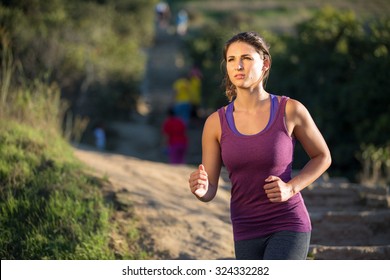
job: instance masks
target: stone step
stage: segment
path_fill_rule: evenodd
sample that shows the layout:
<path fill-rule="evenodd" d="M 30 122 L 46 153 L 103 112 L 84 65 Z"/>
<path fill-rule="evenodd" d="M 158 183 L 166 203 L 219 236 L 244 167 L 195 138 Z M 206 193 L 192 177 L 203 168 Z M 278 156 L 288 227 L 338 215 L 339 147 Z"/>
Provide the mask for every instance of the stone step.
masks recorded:
<path fill-rule="evenodd" d="M 359 246 L 366 245 L 386 245 L 390 244 L 390 210 L 378 210 L 376 211 L 348 211 L 340 212 L 336 211 L 322 212 L 310 212 L 313 227 L 312 234 L 312 243 L 327 245 Z"/>
<path fill-rule="evenodd" d="M 309 259 L 322 260 L 390 260 L 390 245 L 376 246 L 331 246 L 315 245 L 311 245 L 309 251 Z"/>
<path fill-rule="evenodd" d="M 384 187 L 370 187 L 357 184 L 347 183 L 343 183 L 339 184 L 330 182 L 323 182 L 319 184 L 313 184 L 302 191 L 302 194 L 305 200 L 306 206 L 310 209 L 326 209 L 334 211 L 338 210 L 341 211 L 348 209 L 354 209 L 379 208 L 390 208 L 390 196 L 387 189 Z"/>

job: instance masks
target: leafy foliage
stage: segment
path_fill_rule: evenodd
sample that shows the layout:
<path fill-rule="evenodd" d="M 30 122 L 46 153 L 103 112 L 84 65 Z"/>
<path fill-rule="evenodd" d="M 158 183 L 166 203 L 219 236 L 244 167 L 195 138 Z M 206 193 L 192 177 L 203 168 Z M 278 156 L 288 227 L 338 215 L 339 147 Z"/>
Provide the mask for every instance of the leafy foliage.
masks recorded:
<path fill-rule="evenodd" d="M 319 12 L 310 20 L 298 26 L 297 38 L 290 41 L 288 51 L 275 67 L 273 85 L 278 86 L 307 105 L 325 136 L 333 154 L 333 169 L 342 174 L 352 176 L 358 167 L 355 152 L 360 150 L 360 145 L 366 143 L 377 145 L 385 145 L 389 138 L 390 128 L 387 124 L 390 120 L 390 101 L 388 91 L 390 84 L 386 70 L 390 65 L 390 37 L 388 32 L 390 25 L 390 19 L 373 20 L 369 22 L 360 22 L 352 12 L 340 12 L 330 8 L 325 8 Z"/>

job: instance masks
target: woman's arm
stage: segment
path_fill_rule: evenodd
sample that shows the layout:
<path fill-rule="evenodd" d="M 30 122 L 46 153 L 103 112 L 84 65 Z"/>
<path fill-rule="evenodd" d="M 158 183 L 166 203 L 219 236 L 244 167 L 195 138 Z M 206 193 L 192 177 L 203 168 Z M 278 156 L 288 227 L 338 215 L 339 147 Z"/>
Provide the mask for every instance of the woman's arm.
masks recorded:
<path fill-rule="evenodd" d="M 192 193 L 200 200 L 204 202 L 211 201 L 215 196 L 217 192 L 220 173 L 222 164 L 220 148 L 220 140 L 221 130 L 219 116 L 217 112 L 215 112 L 207 118 L 204 127 L 202 137 L 202 163 L 197 170 L 191 173 L 189 180 L 189 185 Z"/>
<path fill-rule="evenodd" d="M 308 155 L 310 159 L 308 162 L 297 175 L 288 182 L 284 182 L 279 178 L 271 174 L 266 180 L 264 188 L 270 201 L 275 202 L 280 202 L 285 201 L 312 183 L 324 173 L 329 167 L 331 163 L 331 155 L 327 145 L 322 135 L 316 125 L 310 114 L 303 104 L 293 99 L 289 99 L 286 108 L 286 123 L 287 129 L 302 145 L 305 151 Z"/>
<path fill-rule="evenodd" d="M 322 135 L 308 111 L 303 104 L 295 100 L 289 100 L 286 110 L 287 116 L 287 124 L 293 127 L 293 134 L 302 145 L 305 151 L 308 155 L 310 159 L 297 176 L 296 176 L 288 182 L 292 185 L 294 194 L 300 191 L 312 183 L 324 173 L 328 169 L 331 164 L 331 155 L 328 147 Z"/>

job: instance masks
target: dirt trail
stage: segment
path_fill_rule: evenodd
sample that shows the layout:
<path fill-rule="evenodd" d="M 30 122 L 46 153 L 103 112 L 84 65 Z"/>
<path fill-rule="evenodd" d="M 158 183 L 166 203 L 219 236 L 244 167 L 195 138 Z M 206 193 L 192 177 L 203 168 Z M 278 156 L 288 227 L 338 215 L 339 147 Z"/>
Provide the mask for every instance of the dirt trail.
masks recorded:
<path fill-rule="evenodd" d="M 134 206 L 135 213 L 140 222 L 141 227 L 147 229 L 147 235 L 153 239 L 149 241 L 155 245 L 154 251 L 168 252 L 168 258 L 175 259 L 230 259 L 234 257 L 229 211 L 229 191 L 221 187 L 217 198 L 211 203 L 203 203 L 199 201 L 190 193 L 187 182 L 188 177 L 193 168 L 188 166 L 175 166 L 143 160 L 121 155 L 99 152 L 88 149 L 78 148 L 75 151 L 76 156 L 93 169 L 99 176 L 107 176 L 112 184 L 114 193 L 120 194 L 122 200 L 129 200 Z"/>

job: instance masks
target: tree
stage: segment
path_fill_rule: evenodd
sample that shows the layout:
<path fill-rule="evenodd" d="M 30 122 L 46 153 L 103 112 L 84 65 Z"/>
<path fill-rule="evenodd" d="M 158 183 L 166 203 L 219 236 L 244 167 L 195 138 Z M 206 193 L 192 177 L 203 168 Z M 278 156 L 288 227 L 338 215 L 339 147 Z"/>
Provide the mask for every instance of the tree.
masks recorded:
<path fill-rule="evenodd" d="M 146 55 L 144 50 L 152 41 L 153 35 L 154 5 L 156 0 L 123 0 L 119 1 L 109 0 L 55 0 L 51 1 L 41 0 L 30 1 L 26 0 L 15 1 L 10 0 L 0 2 L 0 27 L 10 35 L 11 41 L 10 45 L 14 59 L 18 66 L 13 82 L 17 84 L 27 80 L 32 80 L 38 77 L 45 76 L 59 84 L 64 98 L 70 100 L 74 109 L 81 106 L 83 111 L 87 108 L 94 108 L 91 103 L 99 104 L 99 99 L 118 99 L 109 103 L 113 106 L 104 112 L 113 116 L 121 109 L 115 107 L 119 99 L 135 100 L 139 94 L 138 86 L 143 77 L 146 63 Z M 129 110 L 132 104 L 128 104 L 125 110 Z M 98 114 L 95 109 L 89 114 Z"/>

